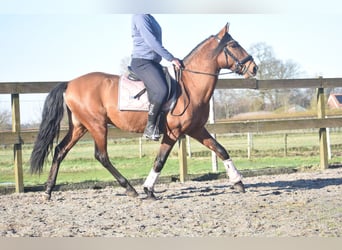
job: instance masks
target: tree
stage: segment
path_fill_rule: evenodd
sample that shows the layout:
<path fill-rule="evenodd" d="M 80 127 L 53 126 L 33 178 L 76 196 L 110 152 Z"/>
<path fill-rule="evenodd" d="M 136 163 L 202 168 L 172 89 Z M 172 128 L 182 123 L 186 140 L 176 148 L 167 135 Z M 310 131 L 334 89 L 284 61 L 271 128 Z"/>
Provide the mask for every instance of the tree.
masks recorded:
<path fill-rule="evenodd" d="M 275 57 L 272 47 L 263 42 L 261 43 L 257 43 L 251 46 L 249 50 L 253 56 L 259 68 L 257 75 L 257 78 L 261 80 L 268 79 L 288 79 L 295 78 L 299 77 L 302 72 L 299 65 L 292 60 L 283 61 Z M 264 109 L 275 110 L 283 106 L 287 106 L 295 104 L 307 107 L 310 103 L 311 95 L 312 90 L 289 89 L 275 89 L 271 90 L 260 90 L 260 95 L 264 101 Z"/>
<path fill-rule="evenodd" d="M 5 110 L 4 111 L 0 111 L 0 130 L 7 130 L 11 128 L 11 113 L 9 111 Z"/>
<path fill-rule="evenodd" d="M 257 77 L 259 79 L 288 79 L 298 77 L 302 73 L 300 70 L 300 66 L 291 60 L 288 60 L 284 62 L 276 58 L 275 59 L 273 48 L 262 41 L 261 43 L 254 44 L 250 47 L 249 51 L 252 55 L 259 68 L 258 70 Z"/>
<path fill-rule="evenodd" d="M 281 107 L 288 107 L 291 105 L 298 105 L 309 108 L 312 95 L 312 89 L 273 89 L 271 90 L 228 90 L 222 90 L 216 91 L 215 96 L 216 103 L 215 104 L 217 113 L 216 114 L 217 119 L 222 119 L 230 117 L 242 112 L 267 111 L 273 111 Z M 272 79 L 289 79 L 299 77 L 302 73 L 299 65 L 292 60 L 283 61 L 275 57 L 272 47 L 263 42 L 252 45 L 248 51 L 253 57 L 259 68 L 256 78 L 261 80 Z"/>
<path fill-rule="evenodd" d="M 242 90 L 238 90 L 232 89 L 226 90 L 217 90 L 214 92 L 215 108 L 215 113 L 216 119 L 225 119 L 230 118 L 238 114 L 260 110 L 262 105 L 262 100 L 258 94 L 256 93 L 253 94 L 253 91 Z"/>

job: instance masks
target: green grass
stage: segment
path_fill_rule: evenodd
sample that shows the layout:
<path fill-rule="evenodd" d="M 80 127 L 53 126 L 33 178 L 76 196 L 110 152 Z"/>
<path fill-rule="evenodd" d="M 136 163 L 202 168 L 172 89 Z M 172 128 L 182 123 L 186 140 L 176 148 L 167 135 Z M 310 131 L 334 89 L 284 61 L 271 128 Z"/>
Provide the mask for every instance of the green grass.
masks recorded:
<path fill-rule="evenodd" d="M 247 159 L 247 135 L 227 135 L 218 137 L 218 141 L 227 148 L 236 165 L 240 170 L 249 169 L 256 169 L 274 167 L 294 167 L 319 166 L 318 133 L 290 133 L 287 138 L 287 157 L 284 157 L 284 134 L 255 134 L 253 137 L 253 147 L 251 159 Z M 159 143 L 143 141 L 143 155 L 139 159 L 139 143 L 138 139 L 123 139 L 121 140 L 109 140 L 108 145 L 108 151 L 112 162 L 127 179 L 145 178 L 149 172 L 159 148 Z M 74 183 L 86 181 L 110 181 L 114 180 L 110 173 L 99 164 L 94 158 L 94 147 L 92 142 L 88 141 L 81 141 L 70 152 L 62 163 L 57 180 L 57 184 L 64 183 Z M 188 172 L 191 174 L 203 174 L 212 172 L 210 151 L 196 141 L 190 140 L 192 156 L 194 157 L 188 158 Z M 24 182 L 25 186 L 42 184 L 46 182 L 51 160 L 47 163 L 43 173 L 40 175 L 30 175 L 28 162 L 33 145 L 23 145 L 23 160 Z M 13 156 L 13 149 L 10 147 L 6 148 L 0 148 L 0 184 L 14 183 Z M 329 163 L 342 163 L 342 139 L 341 132 L 332 132 L 330 136 L 332 148 L 332 158 Z M 161 176 L 175 175 L 179 175 L 178 148 L 176 144 L 165 165 Z M 219 171 L 224 173 L 224 168 L 222 163 L 219 159 Z"/>

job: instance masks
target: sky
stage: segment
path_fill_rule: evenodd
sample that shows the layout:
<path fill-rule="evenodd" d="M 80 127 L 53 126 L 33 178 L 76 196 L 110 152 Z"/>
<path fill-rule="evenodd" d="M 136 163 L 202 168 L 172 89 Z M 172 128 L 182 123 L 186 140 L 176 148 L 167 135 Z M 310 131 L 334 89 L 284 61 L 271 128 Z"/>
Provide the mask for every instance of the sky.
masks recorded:
<path fill-rule="evenodd" d="M 23 5 L 16 5 L 19 0 L 0 0 L 0 84 L 6 82 L 67 81 L 89 72 L 98 71 L 116 74 L 120 74 L 122 60 L 130 56 L 132 45 L 130 29 L 131 14 L 145 11 L 144 7 L 129 12 L 131 5 L 122 5 L 119 9 L 112 6 L 113 1 L 99 0 L 95 2 L 90 0 L 68 1 L 73 4 L 71 9 L 62 4 L 57 6 L 46 0 L 43 6 L 39 0 L 22 1 Z M 314 5 L 315 1 L 298 1 L 288 0 L 289 6 L 275 5 L 279 1 L 264 0 L 258 1 L 262 4 L 256 5 L 256 1 L 247 0 L 241 1 L 239 6 L 232 8 L 226 7 L 213 9 L 203 7 L 200 0 L 196 0 L 197 8 L 184 7 L 177 10 L 163 8 L 155 9 L 154 15 L 163 29 L 163 45 L 175 56 L 182 59 L 199 43 L 209 36 L 217 33 L 228 21 L 230 25 L 230 34 L 247 50 L 255 43 L 264 42 L 273 48 L 275 57 L 283 61 L 291 60 L 298 64 L 303 72 L 300 78 L 314 78 L 320 76 L 328 78 L 342 77 L 342 73 L 340 69 L 342 37 L 341 27 L 342 23 L 342 2 L 337 0 L 327 0 Z M 45 94 L 35 95 L 20 95 L 21 107 L 21 123 L 40 121 Z M 10 110 L 10 95 L 0 95 L 0 110 Z M 210 7 L 223 0 L 210 0 Z M 244 2 L 253 4 L 244 6 Z M 164 60 L 162 64 L 169 65 Z M 227 0 L 225 4 L 232 2 Z"/>

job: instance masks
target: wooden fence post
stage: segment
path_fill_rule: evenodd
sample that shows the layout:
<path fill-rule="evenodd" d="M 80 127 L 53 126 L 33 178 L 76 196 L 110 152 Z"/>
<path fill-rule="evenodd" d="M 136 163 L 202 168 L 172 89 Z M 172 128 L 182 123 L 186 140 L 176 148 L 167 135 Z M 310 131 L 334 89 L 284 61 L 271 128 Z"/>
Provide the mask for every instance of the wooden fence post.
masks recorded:
<path fill-rule="evenodd" d="M 139 141 L 139 158 L 141 159 L 143 156 L 142 139 L 140 136 Z"/>
<path fill-rule="evenodd" d="M 247 158 L 250 159 L 252 158 L 253 141 L 253 136 L 251 132 L 248 132 L 247 135 Z"/>
<path fill-rule="evenodd" d="M 19 94 L 13 94 L 11 95 L 12 115 L 12 132 L 16 133 L 18 140 L 14 145 L 14 161 L 15 183 L 15 188 L 17 193 L 22 192 L 24 192 L 23 174 L 22 161 L 22 149 L 20 135 L 20 109 L 19 98 Z"/>
<path fill-rule="evenodd" d="M 319 131 L 320 154 L 320 168 L 323 169 L 327 169 L 328 167 L 328 154 L 327 139 L 327 135 L 326 128 L 320 128 Z M 320 87 L 322 88 L 317 88 L 317 114 L 318 118 L 323 119 L 325 118 L 325 113 L 324 88 Z"/>
<path fill-rule="evenodd" d="M 287 157 L 288 155 L 287 149 L 288 145 L 287 147 L 288 143 L 288 133 L 285 133 L 284 136 L 284 157 Z"/>
<path fill-rule="evenodd" d="M 178 155 L 179 159 L 179 164 L 180 170 L 179 168 L 180 174 L 180 182 L 184 183 L 186 181 L 187 177 L 187 157 L 186 144 L 186 140 L 185 136 L 183 136 L 178 139 L 179 145 Z"/>
<path fill-rule="evenodd" d="M 187 145 L 188 157 L 191 158 L 192 157 L 192 153 L 191 146 L 190 137 L 188 136 L 186 136 Z"/>
<path fill-rule="evenodd" d="M 210 124 L 214 124 L 215 122 L 215 117 L 214 100 L 214 96 L 212 96 L 210 100 L 210 105 L 209 122 Z M 211 151 L 212 167 L 212 171 L 214 172 L 218 172 L 218 165 L 217 156 L 215 152 Z M 211 136 L 215 139 L 216 139 L 216 134 L 212 133 L 211 132 Z"/>

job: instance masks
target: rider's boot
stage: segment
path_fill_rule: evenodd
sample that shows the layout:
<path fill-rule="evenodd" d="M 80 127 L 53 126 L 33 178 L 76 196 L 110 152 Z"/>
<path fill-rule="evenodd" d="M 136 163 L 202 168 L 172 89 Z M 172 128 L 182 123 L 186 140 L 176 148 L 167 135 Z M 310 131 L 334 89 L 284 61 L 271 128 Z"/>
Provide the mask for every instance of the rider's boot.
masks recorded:
<path fill-rule="evenodd" d="M 143 136 L 148 139 L 155 141 L 157 141 L 160 139 L 159 124 L 159 111 L 161 107 L 161 104 L 150 104 L 149 106 L 148 119 Z"/>

